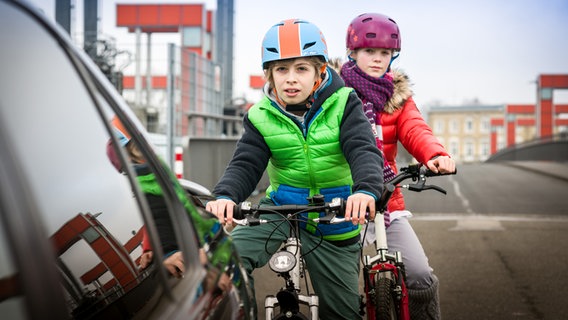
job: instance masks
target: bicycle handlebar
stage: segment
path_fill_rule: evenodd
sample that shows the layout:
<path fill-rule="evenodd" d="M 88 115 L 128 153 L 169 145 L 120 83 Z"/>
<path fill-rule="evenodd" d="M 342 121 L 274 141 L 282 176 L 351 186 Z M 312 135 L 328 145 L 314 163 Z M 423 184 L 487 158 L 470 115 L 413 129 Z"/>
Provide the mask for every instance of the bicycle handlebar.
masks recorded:
<path fill-rule="evenodd" d="M 399 183 L 410 178 L 417 183 L 405 185 L 400 187 L 408 188 L 409 191 L 420 192 L 424 190 L 435 190 L 444 194 L 448 193 L 442 188 L 435 185 L 426 185 L 426 177 L 432 177 L 449 175 L 453 175 L 457 174 L 457 169 L 451 173 L 436 173 L 419 164 L 414 164 L 401 168 L 399 173 L 390 181 L 385 184 L 385 189 L 378 202 L 377 211 L 385 212 L 389 200 Z"/>
<path fill-rule="evenodd" d="M 310 212 L 315 211 L 326 212 L 326 216 L 320 218 L 314 219 L 315 222 L 326 223 L 338 223 L 346 220 L 343 218 L 334 218 L 338 215 L 343 216 L 345 209 L 345 200 L 341 198 L 335 198 L 329 202 L 325 202 L 323 195 L 316 195 L 308 199 L 309 204 L 303 205 L 259 206 L 261 205 L 252 205 L 251 202 L 245 201 L 234 207 L 233 212 L 235 223 L 243 225 L 256 225 L 268 222 L 267 220 L 261 219 L 259 218 L 260 214 L 275 213 L 282 215 L 296 215 L 303 212 Z M 343 221 L 337 221 L 338 219 Z"/>
<path fill-rule="evenodd" d="M 345 218 L 339 218 L 336 216 L 344 216 L 345 208 L 345 200 L 340 198 L 335 198 L 328 202 L 325 201 L 323 195 L 316 195 L 307 199 L 309 203 L 305 205 L 259 206 L 261 205 L 253 205 L 249 202 L 245 201 L 235 206 L 233 212 L 234 222 L 241 225 L 256 225 L 269 222 L 267 220 L 259 218 L 260 214 L 273 213 L 284 215 L 294 215 L 304 212 L 312 212 L 317 211 L 326 213 L 326 215 L 312 220 L 315 222 L 325 224 L 345 222 Z M 385 189 L 381 197 L 377 202 L 377 211 L 385 212 L 389 199 L 400 182 L 410 179 L 418 182 L 402 186 L 411 191 L 418 192 L 432 189 L 445 194 L 447 192 L 442 188 L 435 185 L 426 185 L 426 177 L 432 177 L 457 174 L 457 170 L 452 173 L 435 173 L 419 164 L 415 164 L 401 168 L 399 173 L 390 181 L 385 184 Z"/>

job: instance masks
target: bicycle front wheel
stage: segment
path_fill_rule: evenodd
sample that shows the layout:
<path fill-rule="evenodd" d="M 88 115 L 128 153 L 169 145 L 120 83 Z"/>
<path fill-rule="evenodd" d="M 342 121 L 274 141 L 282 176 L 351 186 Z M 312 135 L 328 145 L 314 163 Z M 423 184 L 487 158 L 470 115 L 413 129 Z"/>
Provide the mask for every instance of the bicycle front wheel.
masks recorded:
<path fill-rule="evenodd" d="M 375 320 L 397 320 L 397 312 L 396 307 L 393 296 L 393 291 L 395 286 L 394 275 L 390 272 L 379 272 L 377 275 L 377 280 L 375 284 Z"/>

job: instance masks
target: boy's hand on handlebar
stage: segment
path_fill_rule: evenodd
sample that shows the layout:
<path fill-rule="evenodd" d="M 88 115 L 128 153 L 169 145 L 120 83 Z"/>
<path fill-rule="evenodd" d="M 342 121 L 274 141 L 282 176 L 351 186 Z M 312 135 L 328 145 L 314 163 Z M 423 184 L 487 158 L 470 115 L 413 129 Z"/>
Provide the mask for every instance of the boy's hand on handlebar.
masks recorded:
<path fill-rule="evenodd" d="M 234 201 L 227 199 L 218 199 L 216 200 L 207 202 L 206 206 L 206 210 L 212 213 L 218 217 L 220 223 L 224 225 L 227 224 L 232 225 L 233 221 L 233 209 L 236 204 Z"/>
<path fill-rule="evenodd" d="M 430 160 L 426 163 L 426 167 L 431 171 L 435 173 L 439 173 L 444 174 L 454 173 L 456 169 L 455 162 L 453 159 L 447 156 L 440 156 Z"/>
<path fill-rule="evenodd" d="M 345 210 L 345 217 L 347 221 L 351 220 L 353 224 L 364 224 L 366 221 L 366 217 L 368 211 L 369 217 L 370 220 L 374 219 L 375 213 L 375 199 L 371 196 L 367 194 L 363 193 L 355 193 L 348 197 L 347 200 Z"/>
<path fill-rule="evenodd" d="M 179 278 L 183 278 L 185 271 L 183 256 L 181 251 L 178 251 L 166 258 L 163 262 L 163 263 L 166 268 L 174 277 Z"/>

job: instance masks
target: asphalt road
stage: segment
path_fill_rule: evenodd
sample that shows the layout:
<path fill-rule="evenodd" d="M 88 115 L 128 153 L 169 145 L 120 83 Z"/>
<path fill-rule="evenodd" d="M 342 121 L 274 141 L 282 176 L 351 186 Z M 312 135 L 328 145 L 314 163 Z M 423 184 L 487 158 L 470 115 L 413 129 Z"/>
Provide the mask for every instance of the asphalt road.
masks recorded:
<path fill-rule="evenodd" d="M 568 163 L 527 162 L 523 163 L 508 163 L 460 165 L 456 176 L 433 178 L 429 180 L 447 190 L 447 196 L 433 191 L 417 193 L 404 190 L 408 206 L 415 215 L 411 221 L 429 257 L 431 265 L 440 279 L 440 294 L 443 319 L 568 319 L 568 251 L 565 247 L 568 242 Z M 258 305 L 262 310 L 264 295 L 274 293 L 281 285 L 281 281 L 266 267 L 255 271 Z M 258 319 L 263 319 L 262 311 Z"/>

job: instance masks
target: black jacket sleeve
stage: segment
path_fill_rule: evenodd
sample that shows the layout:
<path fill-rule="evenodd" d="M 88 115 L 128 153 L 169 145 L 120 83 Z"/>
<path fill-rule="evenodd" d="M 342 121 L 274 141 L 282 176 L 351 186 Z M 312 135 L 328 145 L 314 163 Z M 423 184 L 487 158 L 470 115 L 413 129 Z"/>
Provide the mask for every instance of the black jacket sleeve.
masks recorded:
<path fill-rule="evenodd" d="M 342 146 L 343 152 L 350 166 L 354 183 L 353 188 L 353 192 L 364 191 L 375 195 L 379 199 L 383 190 L 383 160 L 382 155 L 377 147 L 374 135 L 369 122 L 364 113 L 361 101 L 353 90 L 350 95 L 345 108 L 340 130 L 340 142 Z"/>
<path fill-rule="evenodd" d="M 246 114 L 243 119 L 244 133 L 237 143 L 233 157 L 220 180 L 214 188 L 212 192 L 217 197 L 226 197 L 238 203 L 247 199 L 254 190 L 259 182 L 271 156 L 271 152 L 263 137 L 260 133 L 252 124 Z"/>

